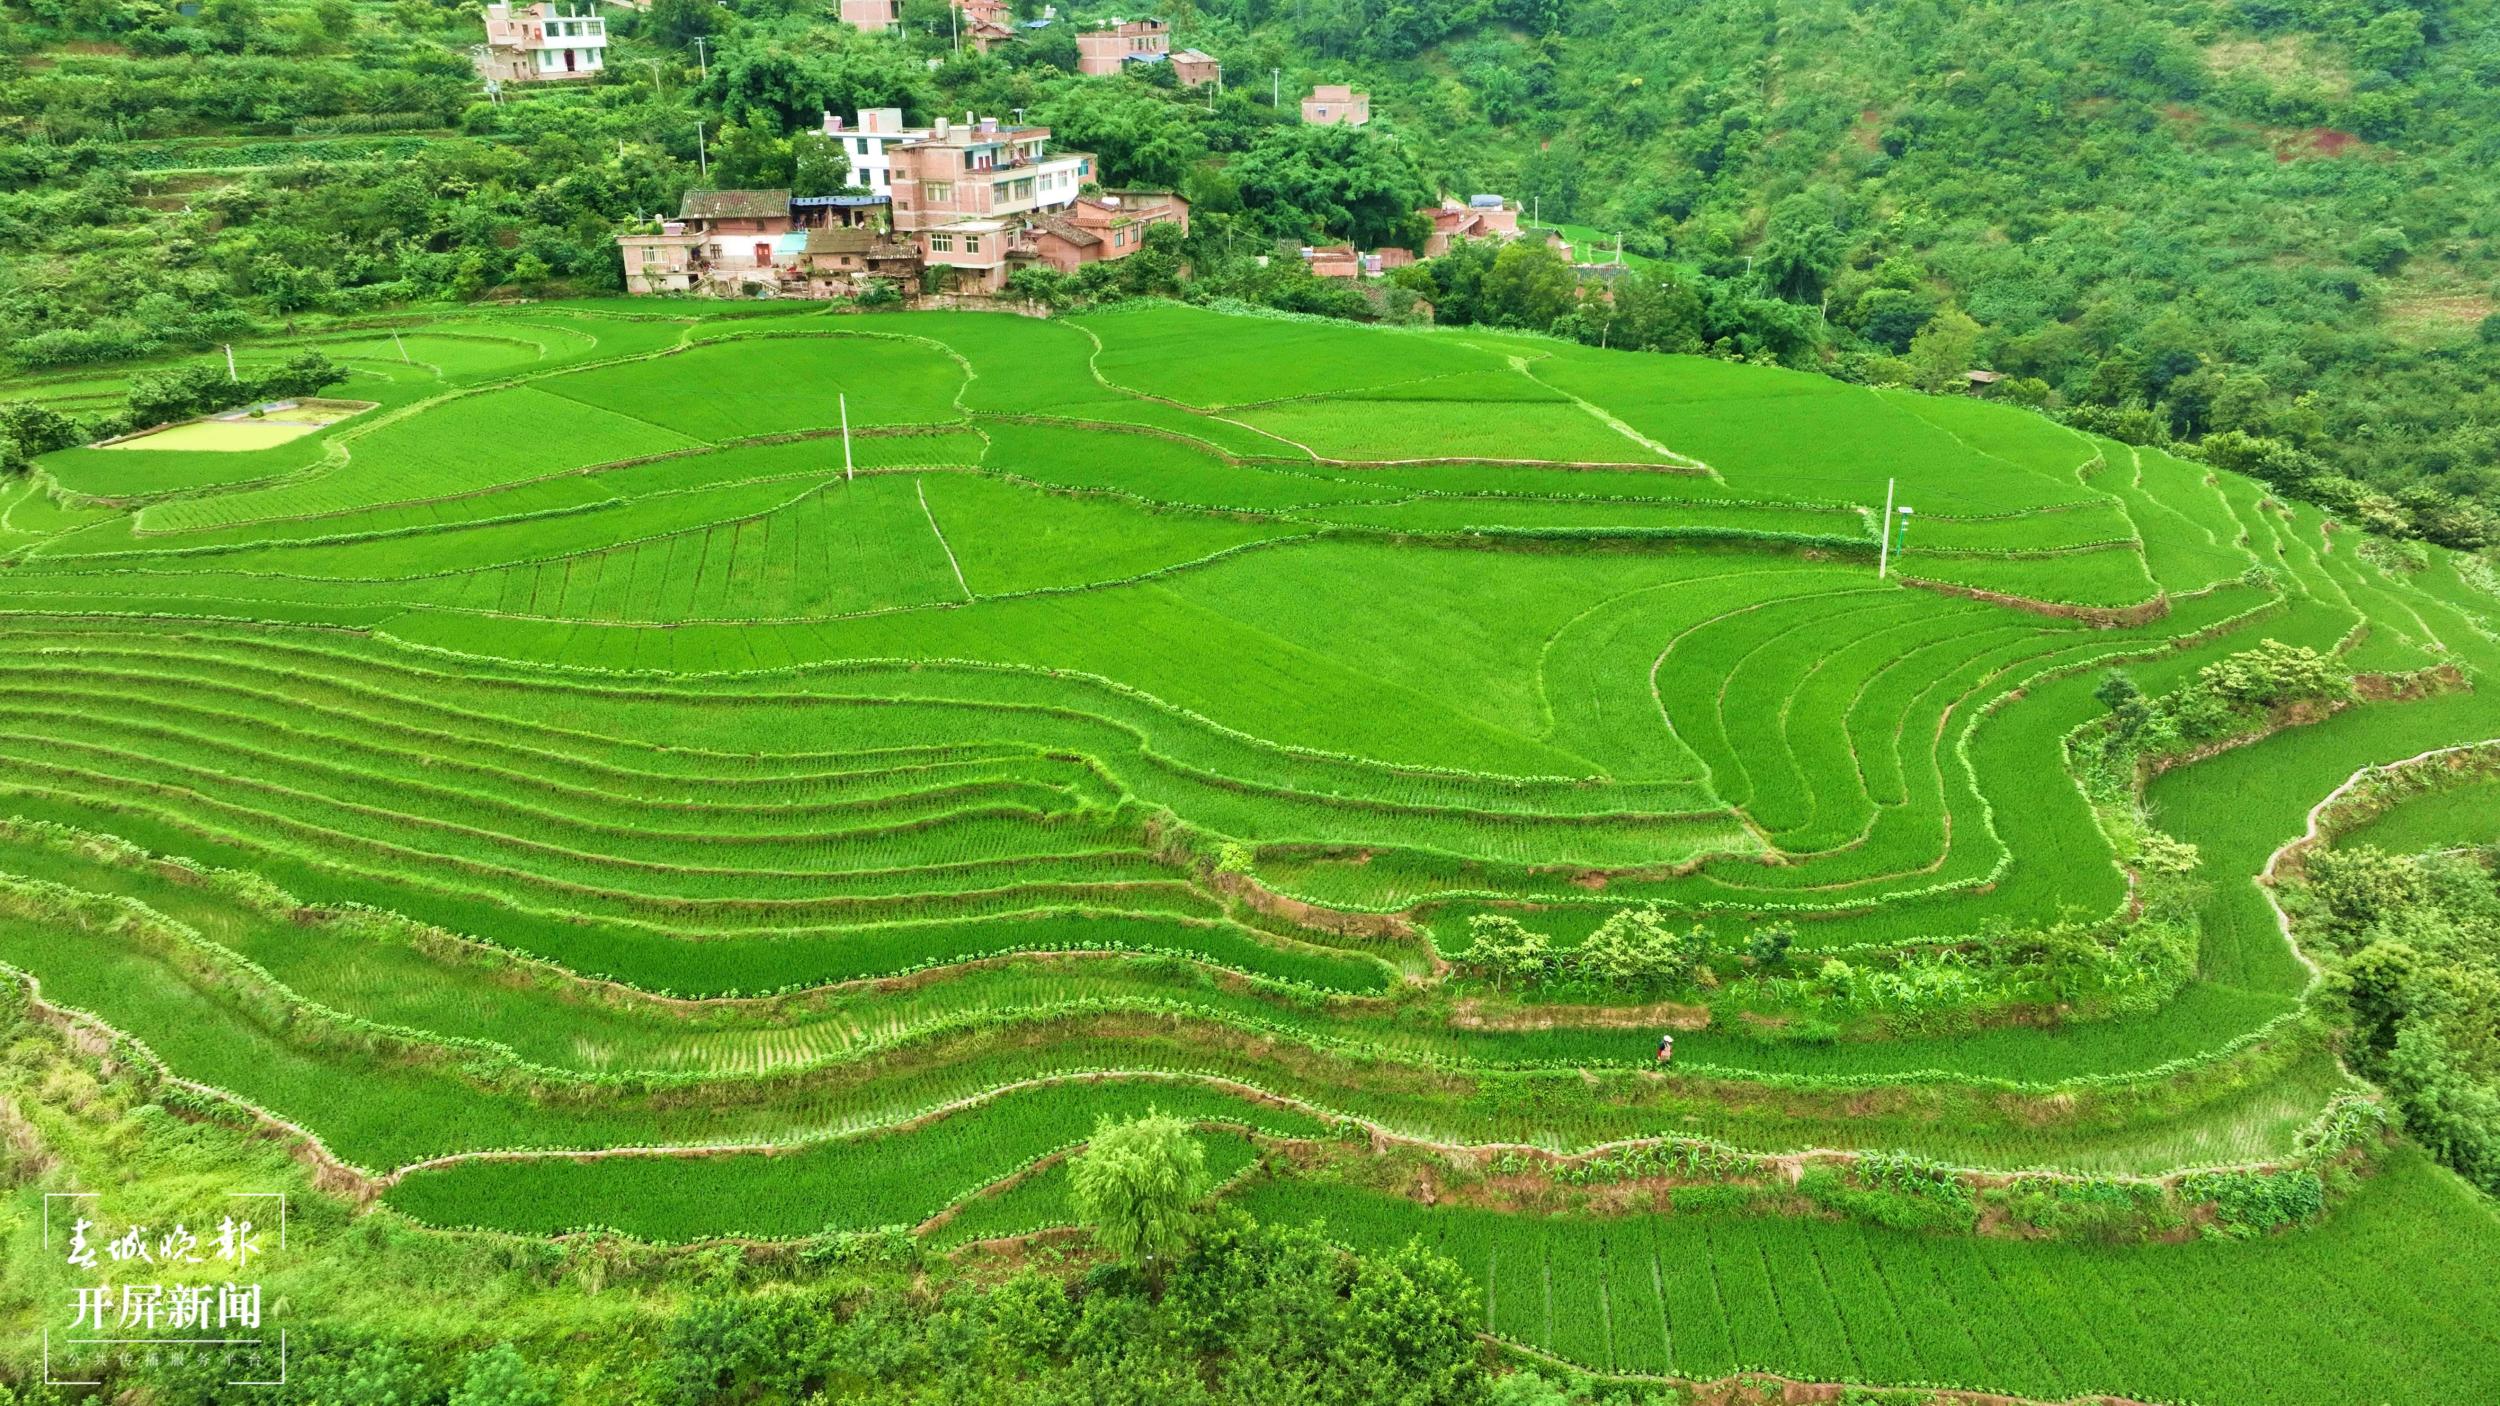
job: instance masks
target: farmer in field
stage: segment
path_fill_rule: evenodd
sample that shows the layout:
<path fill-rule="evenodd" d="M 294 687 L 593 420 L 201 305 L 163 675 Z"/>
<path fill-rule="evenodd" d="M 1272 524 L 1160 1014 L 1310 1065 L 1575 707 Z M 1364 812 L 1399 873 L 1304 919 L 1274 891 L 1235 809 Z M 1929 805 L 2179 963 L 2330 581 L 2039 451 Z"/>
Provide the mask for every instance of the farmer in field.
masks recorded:
<path fill-rule="evenodd" d="M 1659 1044 L 1656 1056 L 1656 1062 L 1661 1065 L 1670 1063 L 1673 1056 L 1673 1038 L 1671 1033 L 1663 1033 Z"/>

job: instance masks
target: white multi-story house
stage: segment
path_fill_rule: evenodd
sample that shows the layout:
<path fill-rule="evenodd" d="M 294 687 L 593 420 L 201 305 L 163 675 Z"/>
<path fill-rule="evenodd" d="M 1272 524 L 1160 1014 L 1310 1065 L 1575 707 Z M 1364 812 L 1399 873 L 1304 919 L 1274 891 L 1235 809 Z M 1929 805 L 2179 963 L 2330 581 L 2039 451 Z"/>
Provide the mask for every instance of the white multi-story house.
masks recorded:
<path fill-rule="evenodd" d="M 850 162 L 849 184 L 871 195 L 891 197 L 895 162 L 892 152 L 897 147 L 928 138 L 930 130 L 906 128 L 900 108 L 860 109 L 855 126 L 827 110 L 822 117 L 822 136 L 840 142 Z"/>
<path fill-rule="evenodd" d="M 477 59 L 483 77 L 501 81 L 531 81 L 594 76 L 604 70 L 605 20 L 599 16 L 563 14 L 544 0 L 516 12 L 508 0 L 495 0 L 485 10 L 486 43 Z"/>

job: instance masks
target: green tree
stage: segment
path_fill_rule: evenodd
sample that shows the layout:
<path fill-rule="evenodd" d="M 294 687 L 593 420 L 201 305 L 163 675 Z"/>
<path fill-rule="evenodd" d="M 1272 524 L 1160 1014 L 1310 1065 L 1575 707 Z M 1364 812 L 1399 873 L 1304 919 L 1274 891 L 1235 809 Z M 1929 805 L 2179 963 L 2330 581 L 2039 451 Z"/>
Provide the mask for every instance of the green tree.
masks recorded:
<path fill-rule="evenodd" d="M 1481 969 L 1499 985 L 1511 981 L 1525 986 L 1543 979 L 1552 972 L 1555 958 L 1551 941 L 1505 914 L 1478 914 L 1469 920 L 1470 943 L 1464 959 Z"/>
<path fill-rule="evenodd" d="M 1181 1118 L 1154 1111 L 1124 1122 L 1100 1118 L 1088 1145 L 1071 1163 L 1071 1191 L 1077 1213 L 1093 1227 L 1097 1243 L 1112 1254 L 1141 1268 L 1157 1284 L 1171 1261 L 1188 1248 L 1197 1204 L 1209 1188 L 1204 1149 Z"/>
<path fill-rule="evenodd" d="M 1937 314 L 1911 339 L 1907 357 L 1922 390 L 1943 391 L 1964 383 L 1964 374 L 1971 369 L 1982 330 L 1976 320 L 1957 308 L 1948 308 Z"/>
<path fill-rule="evenodd" d="M 1609 917 L 1569 956 L 1569 971 L 1573 977 L 1596 985 L 1638 991 L 1654 990 L 1680 983 L 1692 975 L 1706 951 L 1706 937 L 1699 926 L 1680 932 L 1670 926 L 1658 908 L 1648 906 L 1622 909 Z"/>
<path fill-rule="evenodd" d="M 1493 324 L 1539 331 L 1547 330 L 1571 311 L 1577 300 L 1577 279 L 1571 267 L 1541 241 L 1521 239 L 1502 245 L 1483 281 L 1481 298 Z"/>
<path fill-rule="evenodd" d="M 461 1385 L 451 1392 L 447 1406 L 557 1406 L 559 1399 L 551 1375 L 530 1365 L 510 1344 L 500 1344 L 470 1356 Z"/>
<path fill-rule="evenodd" d="M 1041 109 L 1038 118 L 1052 128 L 1054 142 L 1096 154 L 1100 180 L 1107 185 L 1175 189 L 1208 154 L 1207 144 L 1192 122 L 1189 109 L 1136 85 L 1089 85 L 1073 88 Z"/>
<path fill-rule="evenodd" d="M 2352 695 L 2351 675 L 2332 658 L 2310 648 L 2269 639 L 2252 649 L 2237 652 L 2199 670 L 2198 684 L 2226 701 L 2264 709 L 2299 701 L 2343 699 Z"/>
<path fill-rule="evenodd" d="M 1885 287 L 1870 290 L 1858 298 L 1848 319 L 1851 326 L 1869 341 L 1897 353 L 1907 350 L 1916 336 L 1936 315 L 1936 303 L 1933 297 L 1922 290 Z"/>
<path fill-rule="evenodd" d="M 1268 130 L 1227 167 L 1238 183 L 1242 203 L 1268 233 L 1279 238 L 1308 239 L 1316 233 L 1348 240 L 1362 248 L 1419 243 L 1419 208 L 1429 200 L 1429 188 L 1407 146 L 1367 127 L 1295 125 Z"/>

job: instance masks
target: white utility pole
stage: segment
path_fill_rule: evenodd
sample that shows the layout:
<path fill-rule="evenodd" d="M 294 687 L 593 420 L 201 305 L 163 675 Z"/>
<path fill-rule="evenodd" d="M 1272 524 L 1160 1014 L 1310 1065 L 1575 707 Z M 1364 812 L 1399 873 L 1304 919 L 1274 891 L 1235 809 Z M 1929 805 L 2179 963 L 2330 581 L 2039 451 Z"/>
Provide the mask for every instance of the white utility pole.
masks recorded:
<path fill-rule="evenodd" d="M 392 335 L 395 347 L 400 352 L 404 365 L 411 362 L 398 333 L 394 329 Z"/>
<path fill-rule="evenodd" d="M 1879 551 L 1879 581 L 1888 577 L 1888 561 L 1891 538 L 1895 488 L 1897 480 L 1888 478 L 1886 502 L 1879 529 L 1882 535 Z"/>
<path fill-rule="evenodd" d="M 224 344 L 224 351 L 229 373 L 230 382 L 239 383 L 239 376 L 236 365 L 236 361 L 231 344 Z"/>
<path fill-rule="evenodd" d="M 847 393 L 838 395 L 845 462 L 845 483 L 853 481 L 854 477 L 851 437 L 847 417 Z"/>
<path fill-rule="evenodd" d="M 708 60 L 706 48 L 708 41 L 705 36 L 697 36 L 695 41 L 697 45 L 700 76 L 708 81 Z"/>
<path fill-rule="evenodd" d="M 708 153 L 705 141 L 704 124 L 698 121 L 698 145 L 699 163 L 701 174 L 708 178 Z"/>
<path fill-rule="evenodd" d="M 1281 108 L 1281 68 L 1271 68 L 1272 88 L 1271 107 L 1276 108 Z"/>

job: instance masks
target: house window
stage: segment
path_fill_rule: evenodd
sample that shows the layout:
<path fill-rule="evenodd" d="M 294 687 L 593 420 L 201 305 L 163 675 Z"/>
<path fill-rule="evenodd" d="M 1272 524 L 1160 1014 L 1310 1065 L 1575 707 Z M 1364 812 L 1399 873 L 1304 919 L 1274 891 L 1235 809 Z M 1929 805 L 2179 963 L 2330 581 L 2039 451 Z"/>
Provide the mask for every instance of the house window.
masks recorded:
<path fill-rule="evenodd" d="M 980 250 L 980 238 L 976 235 L 966 235 L 964 242 L 964 252 L 968 254 L 978 254 Z"/>
<path fill-rule="evenodd" d="M 940 253 L 952 253 L 954 248 L 953 236 L 948 234 L 931 234 L 930 239 L 930 246 L 933 252 Z"/>
<path fill-rule="evenodd" d="M 870 173 L 867 168 L 860 168 L 856 174 L 856 179 L 853 183 L 864 188 L 871 186 L 872 182 Z"/>
<path fill-rule="evenodd" d="M 923 193 L 929 203 L 936 204 L 950 204 L 954 198 L 953 181 L 923 181 Z"/>

